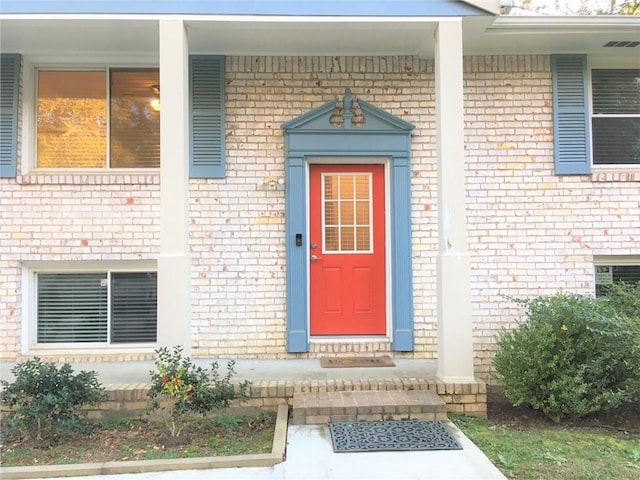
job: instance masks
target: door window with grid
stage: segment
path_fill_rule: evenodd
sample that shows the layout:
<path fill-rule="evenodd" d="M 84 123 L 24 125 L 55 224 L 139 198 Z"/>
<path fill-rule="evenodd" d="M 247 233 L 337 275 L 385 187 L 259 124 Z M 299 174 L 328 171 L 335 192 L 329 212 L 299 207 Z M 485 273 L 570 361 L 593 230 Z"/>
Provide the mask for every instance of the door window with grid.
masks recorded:
<path fill-rule="evenodd" d="M 329 253 L 366 253 L 372 251 L 372 198 L 371 173 L 360 173 L 354 174 L 344 173 L 327 173 L 322 176 L 323 184 L 323 217 L 322 221 L 324 242 L 323 251 Z"/>

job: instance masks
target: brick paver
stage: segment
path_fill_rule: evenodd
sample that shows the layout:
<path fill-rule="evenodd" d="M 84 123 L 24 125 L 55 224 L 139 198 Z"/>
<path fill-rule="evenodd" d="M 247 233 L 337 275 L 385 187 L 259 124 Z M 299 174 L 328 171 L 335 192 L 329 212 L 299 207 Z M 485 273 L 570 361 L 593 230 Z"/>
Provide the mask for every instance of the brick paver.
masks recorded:
<path fill-rule="evenodd" d="M 318 424 L 342 421 L 377 421 L 393 419 L 416 419 L 425 420 L 446 419 L 447 411 L 447 406 L 434 392 L 426 390 L 382 390 L 373 390 L 334 391 L 330 392 L 298 392 L 293 395 L 293 416 L 292 423 L 297 424 Z"/>

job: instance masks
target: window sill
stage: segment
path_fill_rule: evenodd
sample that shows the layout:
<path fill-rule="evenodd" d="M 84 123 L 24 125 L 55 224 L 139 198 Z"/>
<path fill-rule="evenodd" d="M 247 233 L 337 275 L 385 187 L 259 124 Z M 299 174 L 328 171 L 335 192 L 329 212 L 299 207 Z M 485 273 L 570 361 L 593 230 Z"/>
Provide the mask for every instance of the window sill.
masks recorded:
<path fill-rule="evenodd" d="M 34 170 L 24 175 L 17 176 L 17 183 L 21 185 L 129 185 L 133 184 L 138 185 L 159 185 L 160 181 L 160 174 L 159 169 L 137 169 L 118 171 L 90 170 L 86 171 L 74 170 L 60 170 L 45 169 L 41 170 Z"/>
<path fill-rule="evenodd" d="M 138 361 L 151 360 L 155 358 L 155 347 L 146 346 L 128 347 L 121 345 L 106 347 L 89 348 L 83 347 L 74 348 L 67 346 L 63 347 L 52 345 L 37 345 L 23 352 L 23 356 L 31 358 L 38 357 L 46 361 L 66 362 L 71 363 L 108 362 L 115 362 Z"/>
<path fill-rule="evenodd" d="M 640 165 L 632 165 L 634 166 L 612 167 L 594 167 L 591 176 L 592 182 L 640 182 Z"/>

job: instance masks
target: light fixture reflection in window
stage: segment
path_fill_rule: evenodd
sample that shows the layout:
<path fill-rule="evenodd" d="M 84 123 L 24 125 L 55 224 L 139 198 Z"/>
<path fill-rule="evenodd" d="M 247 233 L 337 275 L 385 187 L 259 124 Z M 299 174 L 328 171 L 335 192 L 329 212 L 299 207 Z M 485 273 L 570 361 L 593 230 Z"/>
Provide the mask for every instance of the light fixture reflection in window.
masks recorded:
<path fill-rule="evenodd" d="M 151 108 L 155 111 L 160 111 L 161 107 L 160 98 L 159 99 L 160 91 L 160 86 L 158 85 L 153 85 L 150 87 L 155 96 L 150 102 L 150 104 Z"/>
<path fill-rule="evenodd" d="M 151 100 L 150 103 L 151 108 L 155 111 L 160 111 L 161 107 L 160 100 L 159 98 L 155 98 Z"/>

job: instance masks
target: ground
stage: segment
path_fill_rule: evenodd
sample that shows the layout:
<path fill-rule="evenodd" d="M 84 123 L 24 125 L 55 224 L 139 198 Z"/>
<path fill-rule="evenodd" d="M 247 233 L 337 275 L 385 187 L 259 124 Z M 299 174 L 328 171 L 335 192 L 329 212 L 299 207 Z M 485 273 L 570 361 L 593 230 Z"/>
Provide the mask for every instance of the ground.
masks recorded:
<path fill-rule="evenodd" d="M 171 437 L 168 429 L 145 419 L 127 420 L 109 420 L 89 435 L 83 434 L 72 436 L 58 446 L 48 446 L 39 440 L 13 437 L 0 446 L 1 465 L 6 467 L 10 466 L 85 463 L 116 461 L 161 459 L 271 453 L 275 422 L 275 413 L 268 413 L 249 416 L 239 416 L 226 414 L 211 418 L 200 419 L 189 423 L 177 438 Z"/>
<path fill-rule="evenodd" d="M 552 420 L 542 413 L 525 406 L 515 407 L 507 400 L 499 387 L 488 387 L 488 418 L 496 423 L 512 427 L 529 428 L 555 425 Z M 567 424 L 571 426 L 582 427 L 602 426 L 636 433 L 640 433 L 640 403 L 624 405 L 615 410 Z"/>

